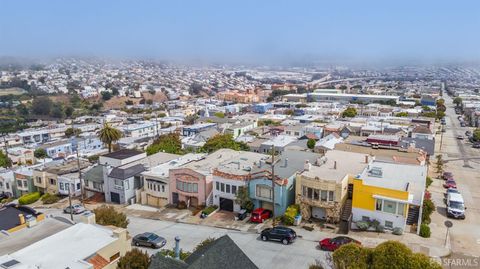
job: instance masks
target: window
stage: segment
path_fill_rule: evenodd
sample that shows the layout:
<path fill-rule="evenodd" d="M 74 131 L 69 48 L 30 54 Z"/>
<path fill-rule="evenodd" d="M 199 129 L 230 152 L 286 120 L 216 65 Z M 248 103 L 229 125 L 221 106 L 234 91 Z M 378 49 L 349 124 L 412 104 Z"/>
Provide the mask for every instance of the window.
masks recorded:
<path fill-rule="evenodd" d="M 369 222 L 370 220 L 371 219 L 367 216 L 362 216 L 362 221 L 364 221 Z"/>
<path fill-rule="evenodd" d="M 393 222 L 389 221 L 385 221 L 385 228 L 391 228 L 389 229 L 393 228 Z"/>
<path fill-rule="evenodd" d="M 50 185 L 56 185 L 56 180 L 52 178 L 50 178 L 49 181 Z"/>
<path fill-rule="evenodd" d="M 127 180 L 125 180 L 124 185 L 125 190 L 128 190 L 129 188 L 129 181 Z"/>
<path fill-rule="evenodd" d="M 397 215 L 404 216 L 405 208 L 405 204 L 401 203 L 398 203 L 397 210 Z"/>
<path fill-rule="evenodd" d="M 77 190 L 80 190 L 81 188 L 81 184 L 79 183 L 75 184 L 77 185 Z"/>
<path fill-rule="evenodd" d="M 307 196 L 307 192 L 308 188 L 306 186 L 302 186 L 303 190 L 303 196 L 306 197 Z"/>
<path fill-rule="evenodd" d="M 26 188 L 28 187 L 27 181 L 23 181 L 23 185 L 25 189 Z"/>
<path fill-rule="evenodd" d="M 258 197 L 270 199 L 272 198 L 272 193 L 271 188 L 265 185 L 257 185 L 256 188 L 256 196 Z"/>
<path fill-rule="evenodd" d="M 37 179 L 36 177 L 37 183 L 41 184 L 42 182 L 42 181 L 41 177 L 37 177 Z"/>
<path fill-rule="evenodd" d="M 234 185 L 232 185 L 232 194 L 237 194 L 237 187 Z"/>
<path fill-rule="evenodd" d="M 383 211 L 389 213 L 396 214 L 396 202 L 385 200 L 383 202 Z"/>
<path fill-rule="evenodd" d="M 6 184 L 6 189 L 9 189 L 10 187 L 8 181 Z"/>
<path fill-rule="evenodd" d="M 198 184 L 196 183 L 189 183 L 185 182 L 177 181 L 177 189 L 184 192 L 198 192 Z"/>
<path fill-rule="evenodd" d="M 161 186 L 162 192 L 165 192 L 165 185 L 162 184 Z"/>
<path fill-rule="evenodd" d="M 327 191 L 326 190 L 322 190 L 321 193 L 321 201 L 327 201 Z"/>
<path fill-rule="evenodd" d="M 376 210 L 378 211 L 382 211 L 382 201 L 381 199 L 377 199 L 376 202 Z"/>
<path fill-rule="evenodd" d="M 93 182 L 93 188 L 97 189 L 101 189 L 101 187 L 99 183 Z"/>
<path fill-rule="evenodd" d="M 313 192 L 313 199 L 315 200 L 319 200 L 319 190 L 318 189 L 314 189 Z"/>
<path fill-rule="evenodd" d="M 216 190 L 220 190 L 220 183 L 218 182 L 216 182 Z"/>
<path fill-rule="evenodd" d="M 226 184 L 226 193 L 230 193 L 230 187 L 232 187 L 228 184 Z"/>
<path fill-rule="evenodd" d="M 221 183 L 221 192 L 225 192 L 225 184 L 223 183 Z"/>
<path fill-rule="evenodd" d="M 64 190 L 64 183 L 62 182 L 60 182 L 59 185 L 60 190 Z"/>
<path fill-rule="evenodd" d="M 307 188 L 307 197 L 311 199 L 313 196 L 313 189 L 311 188 Z"/>
<path fill-rule="evenodd" d="M 328 200 L 330 201 L 334 201 L 335 199 L 334 195 L 334 191 L 329 191 L 328 193 L 329 195 Z"/>
<path fill-rule="evenodd" d="M 110 262 L 112 262 L 120 257 L 120 252 L 117 252 L 117 253 L 111 256 L 110 258 Z"/>

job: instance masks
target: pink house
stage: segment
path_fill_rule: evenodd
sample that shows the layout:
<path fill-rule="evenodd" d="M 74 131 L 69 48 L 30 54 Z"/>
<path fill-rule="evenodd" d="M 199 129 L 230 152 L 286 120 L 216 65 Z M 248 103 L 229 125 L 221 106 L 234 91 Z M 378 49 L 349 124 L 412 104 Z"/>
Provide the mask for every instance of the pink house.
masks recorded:
<path fill-rule="evenodd" d="M 207 174 L 207 175 L 195 171 L 189 168 L 179 168 L 170 170 L 169 177 L 170 199 L 169 203 L 176 204 L 182 201 L 188 205 L 194 207 L 202 205 L 205 206 L 208 197 L 212 191 L 212 176 Z"/>

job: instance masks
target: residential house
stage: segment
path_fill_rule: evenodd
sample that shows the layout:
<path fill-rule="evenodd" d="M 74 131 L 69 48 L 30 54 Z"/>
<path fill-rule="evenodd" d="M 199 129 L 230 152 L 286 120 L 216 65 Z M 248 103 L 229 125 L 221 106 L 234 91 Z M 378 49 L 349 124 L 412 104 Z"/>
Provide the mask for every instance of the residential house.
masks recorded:
<path fill-rule="evenodd" d="M 412 128 L 412 129 L 410 137 L 416 139 L 421 139 L 434 140 L 434 135 L 431 129 L 426 126 L 422 125 L 417 125 Z"/>
<path fill-rule="evenodd" d="M 13 188 L 15 183 L 14 174 L 12 170 L 0 168 L 0 194 L 3 194 L 9 197 L 14 197 L 15 193 Z"/>
<path fill-rule="evenodd" d="M 131 240 L 127 233 L 126 229 L 109 226 L 102 226 L 94 224 L 78 223 L 74 225 L 57 232 L 47 237 L 32 243 L 20 249 L 4 255 L 0 257 L 0 264 L 5 268 L 60 268 L 93 269 L 112 269 L 117 268 L 117 264 L 121 256 L 131 249 Z M 44 229 L 41 234 L 48 233 L 48 231 Z"/>
<path fill-rule="evenodd" d="M 82 178 L 84 183 L 84 187 L 85 195 L 88 198 L 97 195 L 101 196 L 103 201 L 104 199 L 104 189 L 103 166 L 101 165 L 95 165 L 89 169 L 84 173 Z"/>
<path fill-rule="evenodd" d="M 230 149 L 221 149 L 210 154 L 199 160 L 190 162 L 177 168 L 170 169 L 169 176 L 169 186 L 170 192 L 169 203 L 176 204 L 180 202 L 185 202 L 189 206 L 195 207 L 205 205 L 211 205 L 213 201 L 212 193 L 213 171 L 220 163 L 227 159 L 231 159 L 233 156 L 237 156 L 238 152 Z"/>
<path fill-rule="evenodd" d="M 182 129 L 182 135 L 185 136 L 192 136 L 206 130 L 212 128 L 214 128 L 218 125 L 215 123 L 203 123 L 201 124 L 197 124 L 185 126 Z"/>
<path fill-rule="evenodd" d="M 64 158 L 73 153 L 71 140 L 69 139 L 65 139 L 67 140 L 53 141 L 55 142 L 44 143 L 38 147 L 44 149 L 47 153 L 48 156 L 52 158 L 56 158 L 61 157 L 59 158 Z"/>
<path fill-rule="evenodd" d="M 142 172 L 141 174 L 144 182 L 143 183 L 144 189 L 141 194 L 141 203 L 156 207 L 162 207 L 168 204 L 170 195 L 169 180 L 169 174 L 170 170 L 184 165 L 193 161 L 197 161 L 205 157 L 205 154 L 194 154 L 190 153 L 153 167 L 149 170 Z"/>
<path fill-rule="evenodd" d="M 314 148 L 315 152 L 324 153 L 328 151 L 328 150 L 332 150 L 334 149 L 336 144 L 341 143 L 345 140 L 336 133 L 332 133 L 317 141 Z"/>
<path fill-rule="evenodd" d="M 249 195 L 256 208 L 274 209 L 273 198 L 275 205 L 275 215 L 283 215 L 287 207 L 295 202 L 295 179 L 297 174 L 309 168 L 309 164 L 317 162 L 315 161 L 322 156 L 316 153 L 293 150 L 285 150 L 279 155 L 275 157 L 274 180 L 274 184 L 272 184 L 272 173 L 271 160 L 264 162 L 262 161 L 252 168 L 251 177 L 249 184 Z"/>
<path fill-rule="evenodd" d="M 29 148 L 19 147 L 16 147 L 12 148 L 8 148 L 8 156 L 11 160 L 13 165 L 20 165 L 25 164 L 30 165 L 35 164 L 36 160 L 34 156 L 34 150 Z"/>
<path fill-rule="evenodd" d="M 218 130 L 214 128 L 210 128 L 210 129 L 205 130 L 198 133 L 192 136 L 189 136 L 182 138 L 181 143 L 182 141 L 182 147 L 183 149 L 187 149 L 195 151 L 200 149 L 210 138 L 220 133 L 219 132 Z"/>
<path fill-rule="evenodd" d="M 305 131 L 305 125 L 303 124 L 296 124 L 294 125 L 289 125 L 285 126 L 284 133 L 286 135 L 294 137 L 298 139 L 299 139 L 305 136 L 306 132 Z"/>
<path fill-rule="evenodd" d="M 23 195 L 28 193 L 35 192 L 39 189 L 34 185 L 33 176 L 33 168 L 35 168 L 31 166 L 29 167 L 22 167 L 14 171 L 14 176 L 15 184 L 12 189 L 14 190 L 14 197 L 18 198 L 19 197 Z"/>
<path fill-rule="evenodd" d="M 258 150 L 259 153 L 268 153 L 272 151 L 272 147 L 274 147 L 276 153 L 282 153 L 287 145 L 288 145 L 298 140 L 296 137 L 285 135 L 277 135 L 279 136 L 274 136 L 269 139 L 261 144 Z"/>
<path fill-rule="evenodd" d="M 24 143 L 22 144 L 40 143 L 44 143 L 50 141 L 51 138 L 48 130 L 41 130 L 37 131 L 27 131 L 21 132 L 17 134 L 19 140 L 20 140 Z"/>
<path fill-rule="evenodd" d="M 307 220 L 313 218 L 326 221 L 330 223 L 338 223 L 340 220 L 340 214 L 343 206 L 347 198 L 349 178 L 362 172 L 364 168 L 368 165 L 368 155 L 357 153 L 334 150 L 326 151 L 322 157 L 317 159 L 316 162 L 306 164 L 304 171 L 298 174 L 296 178 L 295 190 L 296 194 L 294 202 L 300 206 L 302 217 Z"/>
<path fill-rule="evenodd" d="M 232 153 L 229 159 L 226 158 L 213 169 L 213 204 L 217 205 L 222 210 L 238 212 L 241 209 L 239 204 L 235 202 L 237 191 L 241 188 L 247 188 L 247 192 L 252 169 L 261 162 L 265 162 L 270 156 L 252 152 L 236 151 Z"/>
<path fill-rule="evenodd" d="M 422 214 L 422 207 L 424 196 L 426 183 L 427 169 L 426 165 L 418 165 L 395 163 L 373 160 L 363 171 L 353 179 L 352 223 L 352 228 L 356 228 L 355 221 L 369 221 L 376 220 L 387 229 L 400 228 L 406 231 L 407 225 L 411 225 L 416 224 L 419 228 Z"/>
<path fill-rule="evenodd" d="M 225 133 L 230 134 L 234 137 L 232 138 L 236 138 L 257 127 L 257 122 L 252 122 L 254 123 L 248 122 L 239 122 L 241 123 L 231 124 L 225 124 Z"/>

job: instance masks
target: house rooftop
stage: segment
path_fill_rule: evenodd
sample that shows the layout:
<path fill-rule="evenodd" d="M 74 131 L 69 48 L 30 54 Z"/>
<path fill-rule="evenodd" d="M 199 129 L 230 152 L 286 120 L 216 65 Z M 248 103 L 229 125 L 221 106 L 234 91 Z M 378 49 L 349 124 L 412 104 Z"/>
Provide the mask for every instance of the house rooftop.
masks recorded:
<path fill-rule="evenodd" d="M 142 173 L 143 176 L 148 177 L 148 176 L 153 177 L 157 177 L 168 178 L 169 174 L 169 170 L 180 166 L 184 165 L 193 161 L 197 161 L 205 157 L 207 155 L 205 154 L 198 154 L 188 153 L 188 154 L 181 156 L 177 158 L 161 164 L 154 167 L 149 170 Z"/>
<path fill-rule="evenodd" d="M 141 152 L 136 150 L 128 149 L 123 149 L 116 151 L 115 151 L 101 156 L 103 157 L 107 157 L 109 158 L 121 160 L 129 158 L 143 153 Z"/>
<path fill-rule="evenodd" d="M 347 175 L 352 175 L 354 176 L 362 172 L 368 164 L 369 156 L 364 154 L 334 150 L 330 150 L 321 158 L 317 159 L 316 163 L 311 163 L 311 169 L 303 171 L 302 175 L 303 175 L 309 178 L 317 178 L 324 180 L 332 180 L 340 183 Z"/>
<path fill-rule="evenodd" d="M 4 230 L 6 231 L 20 225 L 20 223 L 19 214 L 23 214 L 25 216 L 30 215 L 37 216 L 41 214 L 42 213 L 35 212 L 37 211 L 27 206 L 7 205 L 0 208 L 0 231 Z"/>
<path fill-rule="evenodd" d="M 15 252 L 0 257 L 0 264 L 14 260 L 19 263 L 13 268 L 18 269 L 38 268 L 39 265 L 42 268 L 58 268 L 61 264 L 61 268 L 80 269 L 89 269 L 93 266 L 85 260 L 102 248 L 117 240 L 111 229 L 98 225 L 79 223 L 43 239 Z"/>

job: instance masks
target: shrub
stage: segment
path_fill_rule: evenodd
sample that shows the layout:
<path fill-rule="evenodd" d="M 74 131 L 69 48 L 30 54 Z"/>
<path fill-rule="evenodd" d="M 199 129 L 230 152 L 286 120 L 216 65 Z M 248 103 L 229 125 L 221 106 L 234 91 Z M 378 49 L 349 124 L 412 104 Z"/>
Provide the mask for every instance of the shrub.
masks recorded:
<path fill-rule="evenodd" d="M 344 245 L 334 251 L 333 256 L 333 261 L 336 268 L 368 268 L 369 263 L 371 254 L 371 250 L 367 248 L 364 248 L 354 243 L 350 243 L 345 245 Z"/>
<path fill-rule="evenodd" d="M 208 238 L 199 243 L 194 249 L 193 251 L 195 252 L 196 251 L 204 247 L 209 245 L 215 241 L 217 239 L 209 237 Z"/>
<path fill-rule="evenodd" d="M 124 256 L 119 259 L 117 266 L 118 269 L 129 269 L 133 268 L 140 269 L 148 269 L 150 262 L 150 257 L 147 252 L 143 252 L 136 248 L 134 248 L 130 251 L 126 252 Z"/>
<path fill-rule="evenodd" d="M 125 214 L 121 212 L 116 211 L 114 207 L 112 206 L 103 205 L 93 210 L 96 216 L 96 223 L 102 225 L 112 225 L 117 227 L 126 228 L 129 222 Z"/>
<path fill-rule="evenodd" d="M 412 252 L 408 247 L 400 242 L 396 241 L 386 241 L 386 242 L 379 244 L 374 250 L 372 254 L 372 268 L 393 268 L 391 269 L 409 268 L 408 265 Z"/>
<path fill-rule="evenodd" d="M 219 206 L 213 205 L 211 206 L 210 206 L 206 208 L 202 211 L 203 214 L 208 215 L 215 211 L 218 207 Z"/>
<path fill-rule="evenodd" d="M 370 226 L 368 222 L 364 221 L 359 221 L 355 222 L 355 223 L 358 229 L 362 231 L 366 231 L 369 227 Z"/>
<path fill-rule="evenodd" d="M 392 234 L 397 235 L 402 235 L 403 233 L 403 229 L 399 227 L 395 227 L 392 232 Z"/>
<path fill-rule="evenodd" d="M 377 229 L 377 228 L 380 224 L 381 223 L 377 220 L 374 219 L 369 222 L 369 227 L 371 227 L 375 229 L 376 231 Z"/>
<path fill-rule="evenodd" d="M 424 223 L 429 224 L 431 220 L 430 217 L 434 210 L 435 210 L 435 206 L 432 200 L 428 199 L 424 199 L 423 206 L 422 223 Z"/>
<path fill-rule="evenodd" d="M 283 224 L 289 226 L 293 225 L 294 223 L 294 218 L 290 216 L 285 214 L 286 215 L 282 216 L 282 220 L 281 218 Z"/>
<path fill-rule="evenodd" d="M 178 209 L 186 209 L 187 207 L 187 205 L 185 201 L 180 201 L 177 206 Z"/>
<path fill-rule="evenodd" d="M 52 204 L 58 202 L 60 199 L 60 197 L 56 195 L 53 195 L 49 193 L 45 193 L 41 198 L 43 204 Z"/>
<path fill-rule="evenodd" d="M 164 256 L 168 256 L 174 258 L 175 258 L 175 248 L 171 248 L 173 249 L 162 249 L 159 253 Z M 180 249 L 180 255 L 179 255 L 181 260 L 185 260 L 187 258 L 191 255 L 191 252 L 187 252 L 182 250 L 184 249 Z"/>
<path fill-rule="evenodd" d="M 420 227 L 420 231 L 419 234 L 420 236 L 425 238 L 429 238 L 431 234 L 430 227 L 429 228 L 428 224 L 422 223 Z"/>
<path fill-rule="evenodd" d="M 13 197 L 7 197 L 9 198 L 5 198 L 0 201 L 0 203 L 4 204 L 12 202 L 14 199 Z"/>
<path fill-rule="evenodd" d="M 426 188 L 428 188 L 433 182 L 434 181 L 430 178 L 432 177 L 427 176 L 426 179 Z"/>
<path fill-rule="evenodd" d="M 32 192 L 34 193 L 29 193 L 24 195 L 20 197 L 18 201 L 20 205 L 26 205 L 31 204 L 35 202 L 40 199 L 40 195 L 41 196 L 39 192 Z"/>
<path fill-rule="evenodd" d="M 375 231 L 379 233 L 383 233 L 385 230 L 384 226 L 382 225 L 378 225 L 375 227 Z"/>

